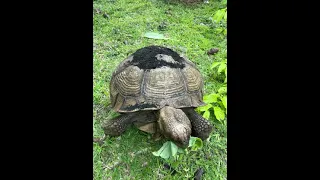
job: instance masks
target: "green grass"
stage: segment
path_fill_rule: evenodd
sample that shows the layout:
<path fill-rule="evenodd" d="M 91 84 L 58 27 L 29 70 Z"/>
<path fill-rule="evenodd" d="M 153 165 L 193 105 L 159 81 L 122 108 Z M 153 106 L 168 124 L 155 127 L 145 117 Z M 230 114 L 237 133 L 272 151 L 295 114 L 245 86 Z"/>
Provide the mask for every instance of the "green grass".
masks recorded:
<path fill-rule="evenodd" d="M 103 131 L 99 123 L 114 116 L 109 106 L 109 84 L 111 76 L 117 65 L 129 55 L 138 49 L 150 45 L 160 45 L 172 48 L 179 53 L 186 56 L 192 61 L 196 63 L 204 78 L 205 84 L 205 94 L 209 94 L 221 87 L 222 83 L 210 67 L 213 61 L 220 61 L 226 58 L 226 37 L 222 34 L 215 31 L 216 24 L 211 20 L 215 11 L 223 7 L 220 2 L 211 0 L 209 4 L 200 3 L 193 5 L 185 5 L 177 1 L 163 0 L 95 0 L 93 4 L 94 12 L 93 23 L 94 47 L 93 58 L 94 67 L 93 80 L 93 119 L 94 137 L 103 137 Z M 107 137 L 102 145 L 93 142 L 94 179 L 98 180 L 113 179 L 184 179 L 191 178 L 199 167 L 204 168 L 205 172 L 202 179 L 226 179 L 227 152 L 226 147 L 227 139 L 226 126 L 212 119 L 208 119 L 214 124 L 215 128 L 201 150 L 185 155 L 180 155 L 180 159 L 171 165 L 176 167 L 177 174 L 173 175 L 163 167 L 164 161 L 159 157 L 152 156 L 152 152 L 159 149 L 166 140 L 152 141 L 151 135 L 132 127 L 120 137 Z M 149 31 L 162 33 L 171 39 L 165 40 L 148 39 L 143 37 L 144 33 Z M 220 48 L 219 52 L 213 56 L 208 56 L 207 51 L 212 48 Z M 107 168 L 117 162 L 122 162 L 111 170 Z M 109 16 L 103 17 L 104 12 Z M 158 29 L 161 24 L 163 29 Z"/>

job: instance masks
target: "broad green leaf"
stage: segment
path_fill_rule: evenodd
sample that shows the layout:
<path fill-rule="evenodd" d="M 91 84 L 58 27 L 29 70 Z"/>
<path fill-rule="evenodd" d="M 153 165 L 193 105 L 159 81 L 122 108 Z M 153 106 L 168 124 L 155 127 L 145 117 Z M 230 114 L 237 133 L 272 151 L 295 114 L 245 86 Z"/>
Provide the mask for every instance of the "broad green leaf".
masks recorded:
<path fill-rule="evenodd" d="M 226 5 L 227 4 L 227 0 L 222 0 L 221 3 L 221 4 Z"/>
<path fill-rule="evenodd" d="M 197 151 L 197 150 L 202 148 L 203 147 L 203 143 L 201 139 L 200 138 L 196 138 L 196 140 L 194 144 L 191 148 L 192 151 Z"/>
<path fill-rule="evenodd" d="M 185 151 L 185 149 L 179 148 L 178 149 L 179 154 L 180 153 L 184 153 Z"/>
<path fill-rule="evenodd" d="M 227 21 L 227 11 L 226 11 L 224 16 L 224 20 Z"/>
<path fill-rule="evenodd" d="M 144 37 L 155 39 L 170 39 L 163 36 L 165 35 L 157 33 L 153 32 L 148 32 L 144 34 Z"/>
<path fill-rule="evenodd" d="M 205 119 L 209 119 L 210 115 L 210 111 L 209 110 L 205 111 L 205 113 L 203 115 L 203 116 Z"/>
<path fill-rule="evenodd" d="M 219 94 L 222 94 L 227 92 L 227 88 L 225 87 L 220 87 L 218 91 Z"/>
<path fill-rule="evenodd" d="M 223 108 L 224 106 L 221 100 L 216 103 L 220 106 L 217 106 L 221 108 L 222 106 Z M 223 112 L 225 110 L 222 108 Z"/>
<path fill-rule="evenodd" d="M 226 9 L 226 8 L 222 9 L 221 9 L 217 11 L 216 12 L 213 17 L 213 20 L 217 21 L 215 22 L 220 22 L 225 15 Z"/>
<path fill-rule="evenodd" d="M 196 108 L 195 110 L 199 115 L 202 111 L 199 110 L 199 108 Z"/>
<path fill-rule="evenodd" d="M 207 104 L 207 105 L 200 107 L 196 108 L 201 112 L 206 111 L 213 106 L 211 104 Z"/>
<path fill-rule="evenodd" d="M 221 62 L 213 62 L 211 68 L 212 69 L 217 66 L 220 65 Z"/>
<path fill-rule="evenodd" d="M 159 156 L 165 159 L 169 159 L 167 158 L 175 156 L 178 150 L 178 148 L 173 142 L 169 141 L 165 142 L 167 143 L 164 143 L 162 147 L 156 152 L 152 152 L 153 155 L 155 156 Z"/>
<path fill-rule="evenodd" d="M 223 104 L 226 109 L 227 109 L 227 96 L 223 96 L 222 99 L 221 99 Z"/>
<path fill-rule="evenodd" d="M 221 64 L 218 69 L 218 73 L 220 73 L 226 69 L 226 64 L 225 63 L 221 63 Z"/>
<path fill-rule="evenodd" d="M 219 107 L 217 106 L 212 107 L 214 108 L 214 113 L 217 119 L 220 121 L 224 120 L 225 116 L 225 112 Z"/>
<path fill-rule="evenodd" d="M 160 153 L 161 155 L 166 148 L 167 148 L 168 144 L 168 142 L 167 142 L 165 143 L 164 143 L 162 147 L 157 151 L 156 152 L 152 152 L 153 155 L 156 156 L 160 156 Z"/>
<path fill-rule="evenodd" d="M 175 156 L 176 155 L 178 150 L 178 146 L 172 142 L 170 140 L 170 142 L 171 156 Z"/>
<path fill-rule="evenodd" d="M 213 94 L 206 95 L 203 97 L 203 101 L 206 103 L 212 103 L 217 102 L 217 98 L 220 96 L 218 94 L 212 93 Z"/>
<path fill-rule="evenodd" d="M 188 147 L 192 147 L 195 143 L 196 138 L 191 136 L 190 138 Z"/>
<path fill-rule="evenodd" d="M 191 147 L 192 152 L 193 151 L 197 151 L 197 150 L 202 148 L 203 147 L 203 143 L 201 139 L 197 137 L 190 137 L 189 144 L 188 148 L 189 147 Z"/>

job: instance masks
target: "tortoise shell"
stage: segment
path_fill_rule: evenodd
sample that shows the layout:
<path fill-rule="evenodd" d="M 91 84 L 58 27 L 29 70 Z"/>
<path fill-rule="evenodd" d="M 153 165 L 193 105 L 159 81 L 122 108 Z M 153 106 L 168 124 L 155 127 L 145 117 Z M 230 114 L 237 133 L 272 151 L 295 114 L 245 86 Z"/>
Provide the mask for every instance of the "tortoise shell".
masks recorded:
<path fill-rule="evenodd" d="M 118 112 L 133 112 L 141 110 L 158 110 L 165 106 L 170 106 L 175 108 L 194 107 L 205 105 L 206 104 L 202 101 L 203 93 L 203 79 L 195 64 L 190 61 L 186 58 L 180 56 L 179 54 L 168 48 L 157 46 L 149 46 L 138 50 L 123 61 L 121 62 L 113 73 L 110 83 L 110 91 L 111 105 L 114 110 Z"/>

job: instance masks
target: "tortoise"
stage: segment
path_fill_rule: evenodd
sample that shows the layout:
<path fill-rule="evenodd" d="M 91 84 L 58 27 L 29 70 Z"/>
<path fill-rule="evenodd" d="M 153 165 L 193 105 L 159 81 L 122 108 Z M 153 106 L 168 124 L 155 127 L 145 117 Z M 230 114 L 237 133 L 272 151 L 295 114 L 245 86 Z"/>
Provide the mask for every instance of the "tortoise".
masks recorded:
<path fill-rule="evenodd" d="M 195 111 L 195 108 L 206 104 L 202 101 L 203 95 L 203 78 L 196 65 L 186 58 L 181 56 L 176 52 L 171 49 L 160 46 L 148 46 L 137 50 L 126 59 L 120 63 L 112 75 L 110 83 L 110 92 L 111 106 L 115 111 L 120 113 L 120 116 L 107 121 L 103 122 L 102 127 L 106 135 L 115 136 L 119 136 L 127 130 L 129 126 L 133 124 L 141 130 L 155 134 L 159 134 L 172 141 L 180 147 L 186 147 L 189 142 L 190 136 L 200 137 L 203 141 L 208 138 L 211 132 L 213 127 L 208 121 Z"/>

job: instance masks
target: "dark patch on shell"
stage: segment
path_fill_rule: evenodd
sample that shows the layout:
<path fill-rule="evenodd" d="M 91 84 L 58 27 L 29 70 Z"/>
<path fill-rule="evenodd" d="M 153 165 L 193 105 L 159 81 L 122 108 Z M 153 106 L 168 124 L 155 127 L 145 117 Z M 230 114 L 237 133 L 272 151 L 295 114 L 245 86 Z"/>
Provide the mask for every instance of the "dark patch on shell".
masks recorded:
<path fill-rule="evenodd" d="M 134 65 L 140 68 L 141 69 L 154 69 L 159 68 L 163 66 L 165 66 L 173 68 L 181 68 L 181 69 L 185 67 L 185 60 L 176 52 L 168 48 L 159 46 L 150 46 L 139 49 L 134 53 L 133 54 L 133 60 L 131 61 L 132 65 Z M 158 60 L 156 56 L 156 55 L 160 54 L 164 54 L 172 57 L 175 62 L 176 63 L 172 63 L 162 60 Z"/>
<path fill-rule="evenodd" d="M 135 105 L 126 107 L 127 108 L 123 108 L 125 109 L 123 110 L 130 111 L 137 109 L 141 109 L 139 110 L 143 109 L 150 108 L 155 108 L 157 107 L 153 104 L 150 104 L 146 103 L 142 104 L 136 103 Z"/>

